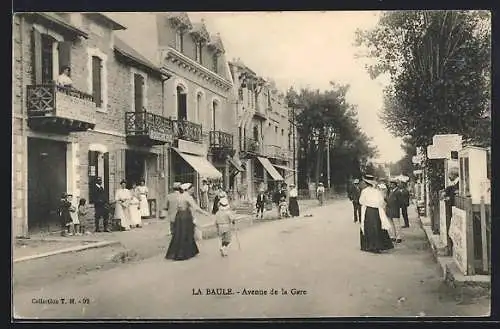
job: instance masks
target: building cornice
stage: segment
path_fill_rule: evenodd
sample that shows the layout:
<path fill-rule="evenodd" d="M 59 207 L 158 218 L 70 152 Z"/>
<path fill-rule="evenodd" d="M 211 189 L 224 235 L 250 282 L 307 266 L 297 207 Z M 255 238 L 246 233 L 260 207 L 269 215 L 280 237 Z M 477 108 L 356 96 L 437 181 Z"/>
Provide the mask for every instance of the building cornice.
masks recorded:
<path fill-rule="evenodd" d="M 161 58 L 182 68 L 185 70 L 192 72 L 227 92 L 233 87 L 233 84 L 228 80 L 219 75 L 200 64 L 173 48 L 169 47 L 168 48 L 161 50 Z"/>

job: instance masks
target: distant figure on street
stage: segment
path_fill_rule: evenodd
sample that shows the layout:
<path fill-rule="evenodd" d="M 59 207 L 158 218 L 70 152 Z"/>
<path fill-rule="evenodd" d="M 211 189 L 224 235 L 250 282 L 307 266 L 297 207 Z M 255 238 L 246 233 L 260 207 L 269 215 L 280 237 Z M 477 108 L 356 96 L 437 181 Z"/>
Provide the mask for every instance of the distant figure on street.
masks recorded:
<path fill-rule="evenodd" d="M 121 230 L 126 231 L 130 230 L 130 226 L 131 224 L 130 219 L 130 215 L 129 206 L 131 198 L 131 192 L 126 188 L 127 184 L 125 180 L 120 181 L 120 187 L 115 193 L 115 208 L 114 219 L 119 220 L 120 224 Z"/>
<path fill-rule="evenodd" d="M 360 240 L 361 250 L 376 253 L 395 248 L 388 233 L 391 228 L 390 223 L 385 212 L 385 205 L 384 198 L 381 191 L 376 188 L 377 183 L 373 175 L 366 175 L 363 179 L 368 185 L 361 193 L 360 197 L 361 211 L 360 234 Z"/>
<path fill-rule="evenodd" d="M 223 257 L 228 255 L 227 250 L 232 239 L 231 232 L 233 227 L 235 223 L 233 214 L 229 206 L 229 202 L 227 198 L 221 198 L 219 201 L 219 211 L 217 212 L 215 221 L 218 235 L 220 239 L 221 244 L 220 251 Z"/>
<path fill-rule="evenodd" d="M 393 179 L 390 181 L 389 190 L 389 194 L 387 199 L 386 212 L 387 216 L 390 221 L 392 228 L 392 241 L 398 243 L 402 242 L 400 231 L 400 198 L 399 191 L 397 185 L 397 181 Z"/>
<path fill-rule="evenodd" d="M 296 187 L 294 183 L 290 184 L 289 199 L 289 213 L 291 217 L 298 217 L 300 214 L 298 202 L 297 200 L 298 196 L 298 192 Z"/>
<path fill-rule="evenodd" d="M 361 193 L 361 189 L 359 185 L 359 179 L 354 179 L 353 183 L 350 187 L 348 191 L 348 196 L 353 205 L 354 217 L 354 223 L 360 221 L 361 217 L 361 206 L 359 202 L 359 198 Z"/>
<path fill-rule="evenodd" d="M 324 184 L 320 182 L 318 185 L 316 192 L 317 193 L 317 197 L 321 206 L 323 205 L 324 201 L 324 197 L 325 189 L 323 185 Z"/>
<path fill-rule="evenodd" d="M 204 179 L 203 181 L 202 179 L 202 184 L 200 188 L 201 199 L 200 202 L 200 207 L 204 210 L 208 210 L 209 198 L 208 199 L 209 186 L 207 182 L 208 181 Z"/>
<path fill-rule="evenodd" d="M 62 87 L 71 88 L 73 83 L 72 79 L 70 78 L 71 70 L 69 66 L 64 66 L 61 72 L 56 81 L 58 86 Z"/>
<path fill-rule="evenodd" d="M 177 260 L 186 260 L 191 258 L 200 253 L 195 240 L 195 223 L 193 215 L 193 211 L 195 211 L 209 216 L 209 214 L 198 206 L 193 198 L 187 192 L 192 187 L 192 183 L 186 183 L 181 185 L 180 193 L 178 198 L 177 211 L 174 222 L 172 234 L 168 249 L 165 257 L 168 259 Z"/>
<path fill-rule="evenodd" d="M 256 218 L 259 218 L 259 212 L 260 214 L 260 219 L 263 219 L 263 214 L 265 206 L 266 200 L 266 196 L 263 188 L 261 188 L 258 193 L 256 201 L 256 209 L 257 211 Z"/>
<path fill-rule="evenodd" d="M 403 228 L 407 228 L 410 226 L 409 223 L 408 214 L 407 210 L 409 206 L 410 200 L 410 195 L 408 190 L 406 187 L 404 182 L 399 182 L 398 187 L 399 194 L 400 200 L 400 206 L 402 215 L 404 222 L 405 226 L 404 224 Z"/>
<path fill-rule="evenodd" d="M 173 191 L 167 195 L 165 208 L 167 211 L 167 215 L 170 225 L 170 231 L 172 234 L 173 230 L 173 226 L 175 221 L 175 217 L 177 212 L 177 208 L 178 200 L 180 193 L 180 189 L 181 183 L 179 182 L 174 182 L 172 188 Z"/>
<path fill-rule="evenodd" d="M 279 210 L 279 218 L 282 218 L 289 217 L 288 206 L 288 204 L 285 197 L 281 197 L 278 208 Z"/>
<path fill-rule="evenodd" d="M 96 183 L 93 188 L 94 188 L 94 204 L 95 212 L 94 216 L 95 224 L 95 232 L 101 232 L 100 227 L 100 220 L 102 217 L 103 223 L 103 227 L 105 232 L 111 232 L 108 225 L 109 209 L 109 200 L 105 190 L 102 184 L 103 182 L 101 177 L 96 177 Z"/>
<path fill-rule="evenodd" d="M 147 198 L 149 191 L 147 187 L 144 179 L 141 179 L 138 186 L 135 188 L 137 196 L 138 196 L 140 204 L 139 208 L 140 210 L 140 214 L 141 218 L 146 218 L 150 217 L 150 213 L 148 200 Z"/>

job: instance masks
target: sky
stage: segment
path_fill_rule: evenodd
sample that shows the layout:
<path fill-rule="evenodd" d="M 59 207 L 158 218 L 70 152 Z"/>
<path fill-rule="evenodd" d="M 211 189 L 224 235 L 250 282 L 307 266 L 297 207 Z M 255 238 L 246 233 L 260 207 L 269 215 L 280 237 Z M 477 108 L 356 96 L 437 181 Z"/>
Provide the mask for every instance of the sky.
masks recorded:
<path fill-rule="evenodd" d="M 291 86 L 298 90 L 306 88 L 325 90 L 330 88 L 330 81 L 351 85 L 347 97 L 347 102 L 357 105 L 359 123 L 364 132 L 372 138 L 379 151 L 378 162 L 396 162 L 404 155 L 400 147 L 401 140 L 393 137 L 386 131 L 377 116 L 382 107 L 383 89 L 387 79 L 371 80 L 365 68 L 368 59 L 356 59 L 355 54 L 361 50 L 354 46 L 356 28 L 369 29 L 375 26 L 378 20 L 378 11 L 331 11 L 323 12 L 189 12 L 191 21 L 204 20 L 210 34 L 220 33 L 226 52 L 227 60 L 239 58 L 250 68 L 263 78 L 272 78 L 280 90 L 284 92 Z M 137 18 L 130 17 L 126 22 L 133 22 L 135 32 L 141 34 L 148 22 L 137 22 Z M 148 38 L 137 37 L 131 38 L 140 43 L 132 45 L 144 50 L 139 41 L 147 42 Z M 114 18 L 124 21 L 125 16 L 116 13 Z"/>
<path fill-rule="evenodd" d="M 378 161 L 383 162 L 397 161 L 404 155 L 400 147 L 401 140 L 392 136 L 387 132 L 378 118 L 378 114 L 382 107 L 383 91 L 386 79 L 372 80 L 365 68 L 368 59 L 356 59 L 355 54 L 360 51 L 354 44 L 356 28 L 369 29 L 375 26 L 378 20 L 378 12 L 362 11 L 350 12 L 332 11 L 330 12 L 307 12 L 211 13 L 188 13 L 195 20 L 204 19 L 210 33 L 220 33 L 228 59 L 239 58 L 260 76 L 273 78 L 278 86 L 284 93 L 292 85 L 296 90 L 305 87 L 323 90 L 328 89 L 331 81 L 351 85 L 347 97 L 348 102 L 358 106 L 359 124 L 366 134 L 372 138 L 380 153 Z"/>

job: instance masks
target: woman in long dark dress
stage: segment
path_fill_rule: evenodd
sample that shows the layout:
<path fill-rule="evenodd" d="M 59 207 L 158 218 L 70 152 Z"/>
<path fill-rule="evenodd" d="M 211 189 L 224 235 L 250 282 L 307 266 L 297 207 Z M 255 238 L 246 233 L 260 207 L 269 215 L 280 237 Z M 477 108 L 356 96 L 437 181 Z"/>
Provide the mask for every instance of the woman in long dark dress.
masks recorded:
<path fill-rule="evenodd" d="M 360 197 L 361 211 L 360 238 L 361 250 L 377 253 L 394 248 L 394 246 L 388 233 L 391 228 L 390 223 L 385 212 L 385 206 L 384 197 L 380 190 L 375 188 L 376 184 L 374 177 L 370 175 L 366 175 L 363 179 L 368 185 L 361 193 Z"/>
<path fill-rule="evenodd" d="M 298 193 L 297 188 L 296 190 L 295 184 L 291 184 L 290 187 L 291 188 L 289 192 L 289 210 L 290 216 L 294 217 L 298 217 L 299 215 L 299 206 L 297 201 Z"/>
<path fill-rule="evenodd" d="M 186 192 L 192 184 L 187 183 L 181 185 L 180 193 L 178 200 L 177 211 L 173 225 L 172 235 L 166 255 L 166 259 L 179 260 L 186 260 L 191 258 L 198 254 L 199 250 L 196 243 L 194 234 L 196 225 L 193 216 L 192 211 L 196 211 L 203 214 L 210 215 L 198 207 L 198 206 L 191 196 Z"/>

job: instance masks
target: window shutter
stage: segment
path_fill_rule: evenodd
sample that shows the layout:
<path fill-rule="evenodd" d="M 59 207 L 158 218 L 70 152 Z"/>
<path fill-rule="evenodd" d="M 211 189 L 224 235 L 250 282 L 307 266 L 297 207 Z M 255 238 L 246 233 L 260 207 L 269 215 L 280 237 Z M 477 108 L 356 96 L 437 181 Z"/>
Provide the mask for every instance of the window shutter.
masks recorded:
<path fill-rule="evenodd" d="M 32 77 L 34 84 L 42 84 L 42 42 L 41 33 L 35 29 L 33 29 L 32 34 Z"/>
<path fill-rule="evenodd" d="M 96 183 L 96 179 L 98 175 L 98 152 L 94 151 L 89 151 L 88 154 L 88 177 L 89 177 L 88 181 L 89 199 L 89 203 L 94 203 L 95 196 L 94 193 L 94 187 Z"/>
<path fill-rule="evenodd" d="M 98 107 L 102 107 L 101 80 L 101 60 L 99 57 L 93 56 L 92 59 L 92 85 L 94 101 Z"/>
<path fill-rule="evenodd" d="M 73 43 L 65 41 L 67 42 L 62 42 L 58 43 L 58 47 L 59 65 L 59 71 L 60 73 L 65 66 L 70 67 L 71 67 L 71 52 L 72 44 Z"/>
<path fill-rule="evenodd" d="M 144 94 L 143 96 L 144 86 L 144 79 L 142 75 L 138 74 L 134 74 L 134 91 L 135 111 L 138 112 L 142 112 L 144 104 L 143 105 Z"/>

